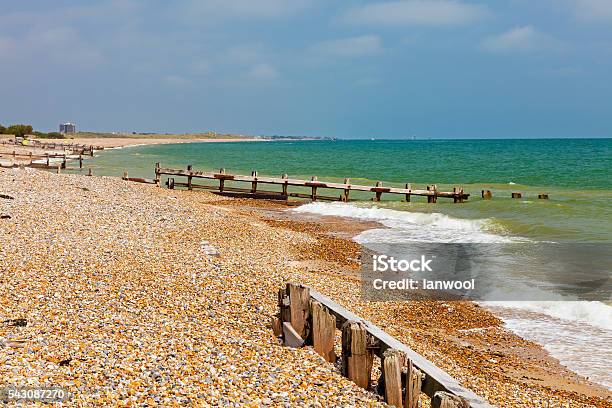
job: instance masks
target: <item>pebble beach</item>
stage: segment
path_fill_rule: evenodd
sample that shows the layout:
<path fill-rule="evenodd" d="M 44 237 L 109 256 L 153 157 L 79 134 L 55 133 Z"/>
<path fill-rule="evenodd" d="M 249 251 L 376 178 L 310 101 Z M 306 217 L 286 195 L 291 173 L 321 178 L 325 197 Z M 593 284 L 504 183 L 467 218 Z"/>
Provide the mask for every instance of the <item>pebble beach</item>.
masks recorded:
<path fill-rule="evenodd" d="M 15 168 L 0 170 L 0 377 L 5 385 L 66 387 L 72 398 L 59 406 L 385 406 L 380 397 L 343 378 L 336 365 L 328 364 L 310 348 L 294 349 L 281 346 L 269 327 L 270 319 L 277 311 L 276 291 L 290 281 L 309 285 L 382 328 L 448 372 L 466 386 L 498 407 L 612 407 L 610 391 L 574 374 L 538 346 L 507 331 L 497 317 L 471 302 L 410 302 L 378 304 L 361 300 L 358 273 L 359 245 L 350 240 L 351 225 L 341 234 L 339 223 L 290 218 L 282 206 L 216 196 L 210 193 L 169 190 L 110 177 L 91 177 Z"/>

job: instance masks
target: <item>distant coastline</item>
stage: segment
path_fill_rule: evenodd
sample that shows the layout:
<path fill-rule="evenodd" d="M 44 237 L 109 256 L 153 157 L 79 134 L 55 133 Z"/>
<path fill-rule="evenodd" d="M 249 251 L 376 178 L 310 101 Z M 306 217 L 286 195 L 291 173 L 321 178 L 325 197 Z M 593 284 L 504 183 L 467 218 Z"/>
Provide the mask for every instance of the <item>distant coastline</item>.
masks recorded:
<path fill-rule="evenodd" d="M 237 142 L 293 141 L 316 140 L 333 140 L 330 138 L 324 138 L 300 136 L 281 136 L 277 135 L 269 136 L 258 136 L 235 134 L 223 134 L 212 132 L 179 134 L 145 133 L 105 132 L 78 132 L 78 133 L 66 135 L 62 138 L 44 138 L 45 142 L 50 143 L 67 144 L 75 142 L 82 144 L 100 146 L 106 148 L 119 148 L 145 145 L 164 144 L 193 143 Z M 1 135 L 5 138 L 12 138 L 14 135 Z M 35 135 L 31 135 L 31 139 L 40 139 Z"/>

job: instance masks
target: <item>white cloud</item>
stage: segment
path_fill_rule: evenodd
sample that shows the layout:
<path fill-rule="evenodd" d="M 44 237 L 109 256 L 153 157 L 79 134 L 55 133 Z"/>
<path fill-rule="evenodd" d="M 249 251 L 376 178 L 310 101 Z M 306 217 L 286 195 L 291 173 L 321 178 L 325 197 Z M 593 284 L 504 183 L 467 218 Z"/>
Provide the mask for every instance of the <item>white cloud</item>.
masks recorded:
<path fill-rule="evenodd" d="M 266 54 L 264 45 L 260 43 L 248 43 L 244 44 L 236 45 L 227 49 L 224 53 L 220 55 L 219 60 L 224 63 L 231 64 L 247 64 L 255 62 L 265 58 Z"/>
<path fill-rule="evenodd" d="M 264 19 L 277 18 L 293 15 L 302 11 L 308 7 L 312 2 L 312 0 L 195 0 L 190 2 L 186 12 L 193 16 L 216 18 L 260 18 Z"/>
<path fill-rule="evenodd" d="M 256 80 L 271 80 L 275 79 L 279 77 L 279 73 L 277 69 L 271 65 L 266 63 L 260 63 L 251 67 L 247 74 L 248 78 Z"/>
<path fill-rule="evenodd" d="M 106 62 L 105 56 L 90 43 L 84 40 L 78 31 L 72 28 L 63 26 L 59 26 L 51 28 L 40 28 L 34 27 L 19 37 L 6 37 L 0 38 L 0 56 L 8 57 L 21 64 L 39 63 L 43 62 L 74 67 L 91 67 Z"/>
<path fill-rule="evenodd" d="M 564 45 L 560 41 L 549 35 L 538 31 L 532 26 L 520 26 L 498 35 L 486 38 L 482 41 L 481 46 L 486 51 L 502 53 L 529 53 L 543 51 L 560 51 L 564 49 Z"/>
<path fill-rule="evenodd" d="M 360 24 L 394 26 L 413 26 L 418 25 L 423 26 L 428 25 L 433 26 L 466 24 L 481 19 L 488 14 L 486 7 L 482 5 L 464 3 L 453 0 L 401 0 L 375 3 L 351 9 L 341 17 L 342 21 L 354 24 Z"/>
<path fill-rule="evenodd" d="M 578 19 L 588 22 L 612 22 L 612 1 L 608 0 L 569 0 Z"/>
<path fill-rule="evenodd" d="M 172 75 L 168 75 L 163 78 L 164 82 L 169 86 L 175 88 L 187 88 L 192 85 L 192 81 L 184 77 L 179 75 L 171 74 Z"/>
<path fill-rule="evenodd" d="M 324 41 L 314 45 L 311 50 L 318 54 L 334 56 L 349 57 L 355 57 L 372 55 L 381 51 L 381 38 L 376 35 L 364 35 L 362 36 L 353 37 Z"/>

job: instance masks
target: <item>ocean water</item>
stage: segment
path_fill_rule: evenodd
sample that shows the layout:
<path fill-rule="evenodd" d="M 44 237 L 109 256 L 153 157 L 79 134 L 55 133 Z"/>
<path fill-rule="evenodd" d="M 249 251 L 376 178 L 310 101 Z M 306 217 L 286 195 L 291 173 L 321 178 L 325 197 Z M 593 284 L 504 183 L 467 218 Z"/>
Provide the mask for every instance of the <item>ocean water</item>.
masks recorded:
<path fill-rule="evenodd" d="M 387 228 L 364 231 L 355 239 L 364 244 L 380 242 L 477 242 L 499 244 L 514 242 L 577 244 L 596 244 L 612 251 L 612 139 L 548 139 L 529 140 L 335 141 L 312 141 L 203 143 L 131 147 L 104 151 L 89 164 L 97 175 L 120 176 L 126 169 L 132 177 L 153 177 L 155 163 L 160 162 L 163 167 L 185 168 L 190 163 L 197 171 L 225 168 L 228 173 L 249 174 L 254 169 L 261 175 L 278 175 L 286 172 L 293 178 L 309 178 L 316 175 L 319 180 L 341 181 L 348 176 L 353 184 L 373 184 L 380 179 L 387 186 L 402 186 L 409 182 L 415 189 L 436 183 L 442 191 L 459 185 L 472 195 L 466 203 L 459 204 L 440 198 L 437 204 L 427 204 L 425 199 L 414 197 L 411 203 L 402 202 L 401 197 L 383 196 L 383 202 L 371 203 L 371 194 L 350 194 L 356 201 L 348 204 L 316 202 L 299 207 L 296 211 L 377 221 Z M 505 320 L 508 327 L 524 337 L 539 342 L 553 355 L 577 372 L 612 388 L 612 309 L 609 294 L 598 301 L 586 301 L 572 296 L 554 301 L 482 302 Z M 493 191 L 493 200 L 482 200 L 479 193 L 484 189 Z M 513 191 L 523 192 L 523 198 L 518 200 L 509 198 Z M 549 194 L 550 200 L 537 200 L 539 193 Z M 529 271 L 529 263 L 520 266 Z"/>

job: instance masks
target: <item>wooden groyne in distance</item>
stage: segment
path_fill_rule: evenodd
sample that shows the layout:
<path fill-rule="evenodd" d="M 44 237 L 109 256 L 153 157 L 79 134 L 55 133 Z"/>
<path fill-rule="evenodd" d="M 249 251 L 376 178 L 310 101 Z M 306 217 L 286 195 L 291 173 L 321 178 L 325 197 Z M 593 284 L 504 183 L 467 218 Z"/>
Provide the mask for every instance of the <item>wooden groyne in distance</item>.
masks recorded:
<path fill-rule="evenodd" d="M 326 361 L 335 362 L 334 341 L 337 329 L 342 331 L 342 374 L 363 388 L 369 389 L 374 355 L 381 359 L 381 376 L 378 389 L 388 404 L 401 408 L 417 408 L 420 393 L 425 393 L 432 401 L 432 408 L 493 408 L 490 404 L 471 391 L 461 386 L 458 381 L 413 350 L 385 332 L 371 322 L 362 319 L 325 296 L 306 286 L 289 283 L 278 294 L 279 313 L 272 319 L 272 329 L 277 336 L 282 338 L 285 345 L 293 347 L 300 347 L 306 344 L 311 345 Z"/>
<path fill-rule="evenodd" d="M 66 154 L 52 154 L 48 153 L 42 154 L 33 154 L 32 152 L 22 153 L 16 153 L 16 151 L 11 152 L 0 152 L 0 158 L 5 158 L 10 157 L 14 161 L 18 158 L 22 158 L 29 159 L 29 164 L 22 164 L 30 167 L 48 169 L 55 169 L 59 163 L 61 169 L 67 169 L 67 161 L 78 161 L 79 165 L 78 169 L 83 169 L 83 162 L 84 158 L 82 154 L 74 155 Z M 51 162 L 51 159 L 62 159 L 60 163 L 55 162 Z M 34 163 L 34 160 L 43 160 L 45 163 Z"/>
<path fill-rule="evenodd" d="M 255 196 L 261 196 L 265 198 L 287 199 L 289 197 L 307 198 L 312 200 L 343 201 L 349 201 L 349 195 L 351 191 L 371 192 L 375 193 L 374 201 L 380 201 L 383 193 L 388 194 L 399 194 L 405 196 L 405 201 L 410 202 L 411 196 L 422 196 L 427 197 L 427 203 L 436 203 L 438 198 L 452 198 L 455 203 L 461 203 L 470 196 L 464 192 L 462 188 L 455 187 L 452 192 L 439 191 L 436 185 L 428 185 L 426 190 L 412 189 L 411 184 L 406 184 L 405 188 L 385 187 L 382 182 L 377 182 L 375 186 L 368 186 L 351 184 L 349 179 L 345 179 L 344 183 L 324 182 L 318 181 L 316 175 L 310 180 L 290 179 L 287 174 L 283 174 L 280 178 L 274 177 L 258 176 L 257 172 L 253 171 L 251 176 L 226 174 L 225 169 L 221 169 L 217 172 L 194 171 L 191 165 L 184 169 L 161 168 L 157 162 L 155 169 L 155 180 L 159 183 L 162 175 L 171 176 L 168 180 L 167 184 L 169 188 L 179 187 L 185 187 L 190 190 L 195 189 L 203 189 L 214 190 L 220 193 L 234 193 Z M 322 196 L 318 194 L 318 189 L 333 189 L 342 191 L 339 197 Z M 218 186 L 193 184 L 193 178 L 200 179 L 218 180 Z M 306 187 L 311 189 L 311 194 L 288 192 L 288 186 Z M 226 181 L 250 183 L 252 188 L 245 188 L 229 187 L 225 185 Z M 280 185 L 283 191 L 268 191 L 259 189 L 259 184 Z M 187 183 L 175 182 L 174 177 L 187 177 Z"/>
<path fill-rule="evenodd" d="M 72 154 L 87 154 L 93 156 L 94 151 L 100 150 L 104 150 L 104 146 L 84 145 L 86 144 L 70 143 L 44 142 L 37 140 L 29 140 L 28 144 L 24 145 L 21 141 L 13 139 L 0 139 L 0 144 L 5 145 L 36 148 L 47 150 L 68 150 L 72 152 Z"/>

